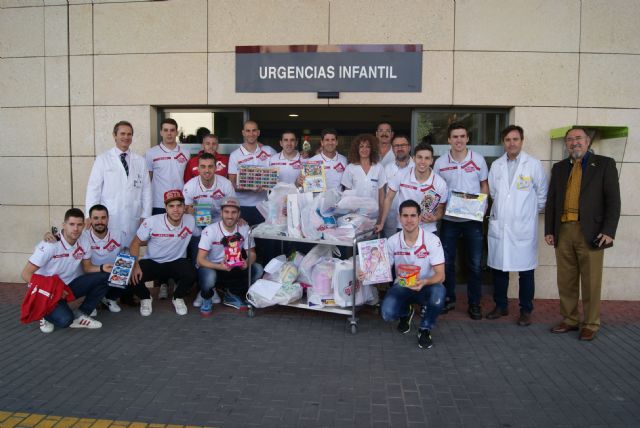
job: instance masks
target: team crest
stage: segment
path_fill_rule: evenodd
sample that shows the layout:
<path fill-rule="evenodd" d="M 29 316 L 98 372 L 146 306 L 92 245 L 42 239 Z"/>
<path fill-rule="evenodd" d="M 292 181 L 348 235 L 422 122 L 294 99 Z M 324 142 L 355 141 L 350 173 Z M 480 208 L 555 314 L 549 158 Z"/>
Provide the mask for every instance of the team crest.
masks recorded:
<path fill-rule="evenodd" d="M 185 155 L 182 152 L 177 155 L 176 155 L 174 159 L 178 161 L 180 163 L 184 163 L 188 162 L 188 160 Z"/>
<path fill-rule="evenodd" d="M 222 171 L 227 166 L 221 161 L 217 161 L 216 164 L 216 172 Z"/>
<path fill-rule="evenodd" d="M 262 150 L 261 151 L 258 155 L 257 158 L 263 161 L 269 158 L 271 156 L 268 153 Z"/>
<path fill-rule="evenodd" d="M 217 189 L 212 193 L 211 197 L 215 200 L 219 200 L 223 198 L 224 198 L 225 194 L 219 189 Z"/>
<path fill-rule="evenodd" d="M 419 258 L 424 258 L 428 256 L 429 254 L 425 245 L 423 244 L 414 252 L 415 256 Z"/>
<path fill-rule="evenodd" d="M 471 172 L 478 171 L 481 169 L 472 161 L 470 161 L 463 165 L 462 168 L 465 172 Z"/>
<path fill-rule="evenodd" d="M 110 252 L 111 252 L 120 247 L 121 244 L 116 241 L 113 239 L 112 239 L 105 245 L 104 249 Z"/>
<path fill-rule="evenodd" d="M 302 165 L 300 161 L 298 160 L 297 160 L 291 164 L 291 167 L 294 169 L 299 170 L 297 169 L 302 169 Z"/>
<path fill-rule="evenodd" d="M 341 173 L 344 172 L 345 168 L 343 164 L 342 163 L 338 163 L 334 168 L 336 171 Z"/>
<path fill-rule="evenodd" d="M 83 258 L 83 257 L 86 253 L 82 247 L 78 246 L 78 247 L 72 254 L 72 256 L 75 258 L 73 259 L 79 260 Z"/>
<path fill-rule="evenodd" d="M 189 228 L 185 226 L 178 234 L 178 238 L 179 237 L 182 239 L 184 239 L 189 236 L 192 232 Z"/>

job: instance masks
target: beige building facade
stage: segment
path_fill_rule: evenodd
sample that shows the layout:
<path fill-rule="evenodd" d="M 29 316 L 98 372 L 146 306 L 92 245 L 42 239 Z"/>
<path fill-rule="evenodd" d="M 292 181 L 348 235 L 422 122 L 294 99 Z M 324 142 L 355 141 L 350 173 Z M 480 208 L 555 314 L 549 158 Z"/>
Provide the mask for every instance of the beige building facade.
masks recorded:
<path fill-rule="evenodd" d="M 167 106 L 195 108 L 294 106 L 311 107 L 371 106 L 495 108 L 508 108 L 509 121 L 525 128 L 525 150 L 544 161 L 547 169 L 551 162 L 550 129 L 576 124 L 629 127 L 619 166 L 623 210 L 615 246 L 605 254 L 603 299 L 640 300 L 636 280 L 640 275 L 640 200 L 636 186 L 640 178 L 640 37 L 636 27 L 640 19 L 640 1 L 634 0 L 219 0 L 116 1 L 82 0 L 0 0 L 0 126 L 3 136 L 0 157 L 0 281 L 18 282 L 22 267 L 46 228 L 60 223 L 65 210 L 71 206 L 84 207 L 85 188 L 94 157 L 113 146 L 112 127 L 119 120 L 129 120 L 135 126 L 134 149 L 141 154 L 157 141 L 157 111 Z M 422 92 L 408 93 L 341 93 L 338 99 L 319 99 L 316 93 L 235 93 L 235 47 L 239 45 L 288 45 L 292 44 L 421 44 L 423 48 Z M 557 298 L 555 256 L 541 238 L 536 298 Z M 509 292 L 517 296 L 516 283 Z"/>

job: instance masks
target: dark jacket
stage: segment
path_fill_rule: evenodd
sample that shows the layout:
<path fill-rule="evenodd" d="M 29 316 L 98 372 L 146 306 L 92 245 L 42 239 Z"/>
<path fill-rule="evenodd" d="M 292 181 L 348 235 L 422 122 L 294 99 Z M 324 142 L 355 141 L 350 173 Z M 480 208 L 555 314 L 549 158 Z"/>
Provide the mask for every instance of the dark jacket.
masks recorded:
<path fill-rule="evenodd" d="M 581 185 L 579 211 L 579 221 L 587 243 L 590 244 L 597 235 L 601 233 L 614 238 L 619 220 L 621 209 L 621 204 L 618 174 L 615 162 L 612 158 L 593 154 L 590 155 L 583 170 Z M 571 170 L 571 165 L 569 157 L 553 165 L 545 212 L 545 235 L 553 234 L 557 246 L 567 183 Z"/>

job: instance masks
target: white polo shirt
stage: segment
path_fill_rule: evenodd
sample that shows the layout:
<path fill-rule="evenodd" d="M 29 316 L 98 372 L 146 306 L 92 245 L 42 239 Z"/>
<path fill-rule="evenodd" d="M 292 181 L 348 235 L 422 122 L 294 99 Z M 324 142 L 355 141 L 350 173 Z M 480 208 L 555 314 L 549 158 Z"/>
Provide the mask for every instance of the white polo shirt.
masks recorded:
<path fill-rule="evenodd" d="M 112 264 L 114 263 L 118 253 L 122 251 L 123 247 L 123 233 L 116 231 L 108 230 L 104 238 L 101 239 L 96 236 L 92 229 L 88 229 L 83 232 L 83 237 L 85 234 L 90 243 L 91 253 L 91 262 L 97 266 L 104 264 Z"/>
<path fill-rule="evenodd" d="M 444 179 L 433 171 L 425 182 L 419 183 L 415 176 L 415 166 L 412 166 L 393 177 L 388 184 L 389 189 L 397 192 L 394 201 L 399 205 L 406 200 L 411 199 L 421 205 L 422 211 L 427 209 L 432 213 L 434 213 L 438 205 L 446 203 L 448 199 L 448 186 Z M 421 228 L 429 232 L 434 232 L 438 229 L 436 223 L 420 223 Z M 399 220 L 397 227 L 401 227 Z"/>
<path fill-rule="evenodd" d="M 310 161 L 322 161 L 324 166 L 326 181 L 326 189 L 336 189 L 340 190 L 342 180 L 342 176 L 348 164 L 347 158 L 344 156 L 338 153 L 332 158 L 326 157 L 323 153 L 319 153 L 311 158 Z"/>
<path fill-rule="evenodd" d="M 360 164 L 348 164 L 342 176 L 341 183 L 346 188 L 355 190 L 357 195 L 363 197 L 368 197 L 372 198 L 379 203 L 379 190 L 385 186 L 386 182 L 386 177 L 382 165 L 378 163 L 372 165 L 367 174 Z"/>
<path fill-rule="evenodd" d="M 286 183 L 294 184 L 300 174 L 302 167 L 302 160 L 299 152 L 297 152 L 293 159 L 286 159 L 282 152 L 280 152 L 270 158 L 270 166 L 278 167 L 278 181 Z"/>
<path fill-rule="evenodd" d="M 394 154 L 392 149 L 390 149 L 380 161 L 379 163 L 385 168 L 390 165 L 395 163 L 395 154 Z"/>
<path fill-rule="evenodd" d="M 218 175 L 214 175 L 214 182 L 211 188 L 206 188 L 200 176 L 193 177 L 184 185 L 183 192 L 186 205 L 194 205 L 198 204 L 211 206 L 212 223 L 219 221 L 221 218 L 221 203 L 223 198 L 229 196 L 235 197 L 236 193 L 230 181 L 226 178 Z"/>
<path fill-rule="evenodd" d="M 407 264 L 419 266 L 420 270 L 419 279 L 426 279 L 434 275 L 433 267 L 445 263 L 444 252 L 439 238 L 433 234 L 420 228 L 416 243 L 412 246 L 408 246 L 404 239 L 404 232 L 401 231 L 395 234 L 388 239 L 386 245 L 387 254 L 391 265 Z"/>
<path fill-rule="evenodd" d="M 241 145 L 231 153 L 229 160 L 228 174 L 238 174 L 240 165 L 257 166 L 270 166 L 270 157 L 276 154 L 275 150 L 268 146 L 259 144 L 254 152 L 249 152 Z M 255 207 L 261 201 L 266 200 L 267 196 L 267 191 L 259 192 L 237 190 L 237 198 L 241 206 L 251 206 Z"/>
<path fill-rule="evenodd" d="M 397 175 L 411 168 L 414 164 L 413 159 L 409 158 L 409 160 L 404 167 L 400 168 L 395 161 L 390 164 L 386 165 L 384 169 L 386 178 L 387 184 Z M 385 224 L 393 227 L 397 227 L 398 219 L 398 211 L 400 202 L 398 197 L 395 197 L 392 203 L 386 219 Z"/>
<path fill-rule="evenodd" d="M 237 232 L 242 236 L 243 240 L 242 248 L 247 251 L 255 246 L 254 240 L 248 241 L 249 229 L 249 225 L 236 225 L 235 229 L 230 232 L 225 229 L 223 224 L 220 220 L 219 222 L 211 224 L 204 229 L 198 246 L 202 250 L 208 251 L 207 259 L 213 263 L 221 263 L 224 259 L 224 247 L 221 242 L 224 237 L 233 235 Z"/>
<path fill-rule="evenodd" d="M 150 259 L 156 262 L 161 263 L 169 262 L 186 257 L 186 252 L 191 237 L 197 229 L 195 225 L 195 217 L 189 214 L 184 214 L 180 223 L 177 227 L 170 224 L 166 214 L 159 214 L 147 218 L 140 226 L 137 232 L 138 239 L 147 242 L 147 251 L 142 259 Z"/>
<path fill-rule="evenodd" d="M 151 181 L 152 195 L 152 206 L 155 208 L 164 208 L 164 193 L 169 190 L 182 189 L 184 184 L 183 180 L 185 167 L 189 159 L 189 153 L 178 143 L 173 150 L 169 150 L 162 142 L 148 150 L 145 154 L 145 160 L 148 171 L 154 173 Z"/>
<path fill-rule="evenodd" d="M 58 275 L 63 282 L 67 285 L 83 273 L 81 265 L 82 260 L 91 259 L 91 251 L 90 244 L 86 236 L 82 234 L 74 245 L 70 245 L 60 233 L 60 240 L 53 243 L 42 241 L 35 247 L 34 253 L 30 257 L 28 261 L 39 268 L 35 273 L 44 276 L 49 276 Z"/>

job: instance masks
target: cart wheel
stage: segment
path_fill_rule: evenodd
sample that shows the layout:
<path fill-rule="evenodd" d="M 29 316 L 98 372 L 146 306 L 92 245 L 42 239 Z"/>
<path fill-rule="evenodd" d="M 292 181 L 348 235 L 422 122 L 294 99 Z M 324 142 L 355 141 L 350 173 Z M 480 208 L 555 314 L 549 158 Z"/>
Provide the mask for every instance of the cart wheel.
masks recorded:
<path fill-rule="evenodd" d="M 255 316 L 255 312 L 253 307 L 251 306 L 249 306 L 248 311 L 248 316 L 249 318 L 253 318 Z"/>
<path fill-rule="evenodd" d="M 355 324 L 351 324 L 351 333 L 353 334 L 357 334 L 357 325 Z"/>

